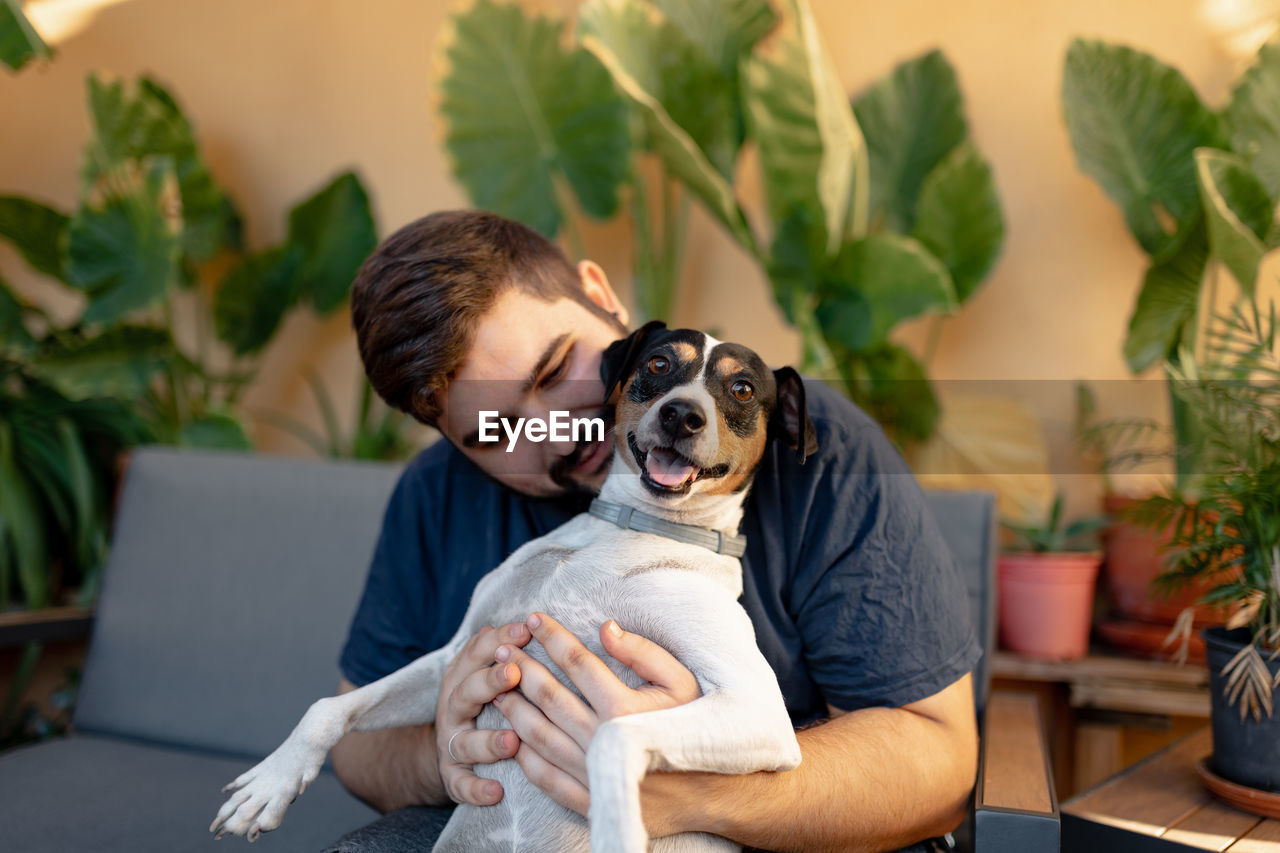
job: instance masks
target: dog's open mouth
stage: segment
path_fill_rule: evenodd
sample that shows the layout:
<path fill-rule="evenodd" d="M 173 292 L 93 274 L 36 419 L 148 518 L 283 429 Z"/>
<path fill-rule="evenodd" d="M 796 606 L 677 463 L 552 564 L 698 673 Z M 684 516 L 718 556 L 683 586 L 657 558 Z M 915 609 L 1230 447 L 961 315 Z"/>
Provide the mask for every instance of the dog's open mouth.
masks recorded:
<path fill-rule="evenodd" d="M 653 490 L 664 493 L 681 493 L 687 491 L 699 478 L 722 477 L 728 472 L 728 464 L 723 464 L 708 468 L 702 468 L 694 461 L 668 447 L 655 447 L 647 451 L 640 450 L 633 435 L 628 434 L 628 443 L 641 472 L 642 482 Z"/>

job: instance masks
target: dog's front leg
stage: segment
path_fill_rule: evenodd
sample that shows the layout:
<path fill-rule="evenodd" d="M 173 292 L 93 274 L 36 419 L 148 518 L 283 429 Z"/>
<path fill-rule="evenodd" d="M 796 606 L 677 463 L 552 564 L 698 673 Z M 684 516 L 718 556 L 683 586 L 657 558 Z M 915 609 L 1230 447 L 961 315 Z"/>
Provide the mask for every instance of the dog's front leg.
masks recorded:
<path fill-rule="evenodd" d="M 356 690 L 336 696 L 323 698 L 312 704 L 286 740 L 274 752 L 223 789 L 234 793 L 219 811 L 210 828 L 211 833 L 246 835 L 252 841 L 261 833 L 278 828 L 288 807 L 317 776 L 329 751 L 350 730 L 365 731 L 420 724 L 434 719 L 441 679 L 445 668 L 457 653 L 457 638 L 446 647 L 424 656 L 397 671 Z"/>
<path fill-rule="evenodd" d="M 648 839 L 640 811 L 639 784 L 649 770 L 678 770 L 739 774 L 767 770 L 791 770 L 800 763 L 800 749 L 780 698 L 749 697 L 746 693 L 721 689 L 680 707 L 612 719 L 597 731 L 589 747 L 587 761 L 589 779 L 591 843 L 593 853 L 644 853 Z"/>

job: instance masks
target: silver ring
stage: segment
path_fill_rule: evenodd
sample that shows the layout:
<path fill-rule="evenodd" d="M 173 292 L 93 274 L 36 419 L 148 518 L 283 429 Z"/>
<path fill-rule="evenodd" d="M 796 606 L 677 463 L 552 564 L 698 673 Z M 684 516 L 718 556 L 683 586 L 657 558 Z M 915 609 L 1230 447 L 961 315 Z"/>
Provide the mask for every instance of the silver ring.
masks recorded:
<path fill-rule="evenodd" d="M 465 730 L 457 730 L 450 738 L 447 745 L 447 751 L 451 759 L 456 763 L 461 764 L 461 762 L 454 753 L 452 748 L 454 739 Z"/>

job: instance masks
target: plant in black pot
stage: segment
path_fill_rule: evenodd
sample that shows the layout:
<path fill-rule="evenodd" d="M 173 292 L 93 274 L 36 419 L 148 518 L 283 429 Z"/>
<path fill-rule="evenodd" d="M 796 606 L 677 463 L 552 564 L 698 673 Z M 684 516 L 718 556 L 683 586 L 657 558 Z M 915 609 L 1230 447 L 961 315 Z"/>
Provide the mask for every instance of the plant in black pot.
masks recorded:
<path fill-rule="evenodd" d="M 1276 699 L 1280 686 L 1280 360 L 1274 304 L 1261 312 L 1256 296 L 1251 292 L 1225 316 L 1216 316 L 1207 330 L 1204 353 L 1199 359 L 1183 358 L 1182 367 L 1170 369 L 1176 392 L 1199 412 L 1205 435 L 1204 469 L 1191 490 L 1175 488 L 1141 503 L 1141 518 L 1148 524 L 1172 529 L 1170 566 L 1156 581 L 1173 590 L 1207 578 L 1211 585 L 1200 601 L 1225 608 L 1226 624 L 1203 629 L 1211 678 L 1214 751 L 1210 771 L 1229 782 L 1280 794 L 1280 715 Z M 1181 623 L 1185 639 L 1192 629 L 1189 610 Z"/>

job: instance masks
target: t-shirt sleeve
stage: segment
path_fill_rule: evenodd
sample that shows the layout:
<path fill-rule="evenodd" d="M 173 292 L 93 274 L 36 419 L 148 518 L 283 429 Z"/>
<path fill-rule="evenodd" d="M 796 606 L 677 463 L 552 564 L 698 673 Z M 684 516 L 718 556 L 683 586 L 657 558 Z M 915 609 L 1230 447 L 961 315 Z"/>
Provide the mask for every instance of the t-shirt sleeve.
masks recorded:
<path fill-rule="evenodd" d="M 430 546 L 440 514 L 433 508 L 427 473 L 434 455 L 429 448 L 405 469 L 389 500 L 361 599 L 339 660 L 340 671 L 349 682 L 361 686 L 389 674 L 431 650 L 426 628 L 432 623 L 426 611 L 431 597 L 427 592 L 434 588 L 434 561 Z"/>
<path fill-rule="evenodd" d="M 972 629 L 967 588 L 915 478 L 882 432 L 868 420 L 852 439 L 847 425 L 827 425 L 844 447 L 819 476 L 806 527 L 806 558 L 801 565 L 793 602 L 795 621 L 803 635 L 807 666 L 828 703 L 845 711 L 874 706 L 897 707 L 931 696 L 969 672 L 982 654 Z"/>

